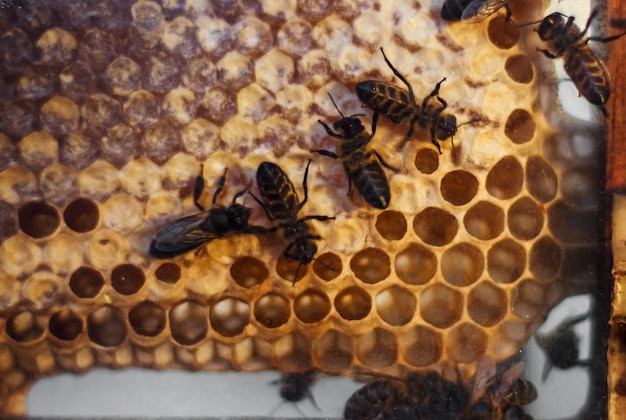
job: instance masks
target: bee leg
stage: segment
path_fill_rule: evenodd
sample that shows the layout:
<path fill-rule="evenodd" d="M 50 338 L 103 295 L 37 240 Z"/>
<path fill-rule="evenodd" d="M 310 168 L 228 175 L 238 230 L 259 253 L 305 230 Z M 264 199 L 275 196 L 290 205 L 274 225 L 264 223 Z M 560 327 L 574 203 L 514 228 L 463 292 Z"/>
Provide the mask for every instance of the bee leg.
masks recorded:
<path fill-rule="evenodd" d="M 334 216 L 310 215 L 309 216 L 305 216 L 297 220 L 300 222 L 310 220 L 326 221 L 330 220 L 334 220 L 337 218 Z M 323 238 L 317 235 L 306 235 L 305 238 L 308 239 L 314 239 L 318 240 Z"/>
<path fill-rule="evenodd" d="M 599 42 L 603 43 L 607 43 L 622 37 L 622 36 L 626 35 L 626 32 L 610 37 L 590 37 L 586 40 L 585 44 L 591 41 Z"/>
<path fill-rule="evenodd" d="M 225 168 L 224 174 L 219 178 L 218 182 L 218 186 L 215 192 L 212 200 L 212 204 L 216 203 L 217 198 L 222 191 L 225 184 L 226 176 L 228 169 L 229 168 Z"/>
<path fill-rule="evenodd" d="M 320 120 L 318 120 L 318 124 L 319 122 L 325 129 L 328 135 L 329 135 L 336 138 L 345 139 L 345 137 L 340 135 L 340 134 L 333 132 L 332 130 L 327 124 Z"/>
<path fill-rule="evenodd" d="M 269 219 L 271 221 L 275 220 L 274 219 L 268 209 L 268 208 L 267 204 L 254 195 L 253 193 L 248 191 L 248 192 L 264 211 Z"/>
<path fill-rule="evenodd" d="M 346 168 L 346 173 L 348 177 L 348 183 L 349 187 L 348 189 L 347 196 L 350 196 L 351 198 L 352 191 L 352 187 L 353 181 L 352 176 L 352 172 L 350 171 Z"/>
<path fill-rule="evenodd" d="M 590 15 L 584 28 L 577 37 L 573 40 L 574 42 L 579 40 L 583 38 L 587 32 L 591 24 L 592 20 L 596 17 L 599 12 L 599 8 L 595 8 Z M 570 23 L 570 18 L 571 20 L 573 25 L 573 20 L 574 20 L 573 16 L 568 19 L 568 21 L 566 25 L 566 29 L 569 29 Z"/>
<path fill-rule="evenodd" d="M 312 153 L 318 153 L 324 156 L 330 157 L 334 159 L 338 159 L 339 157 L 338 155 L 333 152 L 326 150 L 311 150 Z"/>
<path fill-rule="evenodd" d="M 512 16 L 512 12 L 508 4 L 508 3 L 504 5 L 504 6 L 506 14 L 505 15 L 505 27 L 507 26 L 510 21 Z"/>
<path fill-rule="evenodd" d="M 371 135 L 369 140 L 368 138 L 368 142 L 373 137 L 376 132 L 377 123 L 379 116 L 379 112 L 374 112 L 372 118 L 371 131 Z"/>
<path fill-rule="evenodd" d="M 408 81 L 406 79 L 391 63 L 386 56 L 382 47 L 380 47 L 383 56 L 386 63 L 390 68 L 396 77 L 398 77 L 407 87 L 411 104 L 416 106 L 416 104 L 412 87 Z"/>
<path fill-rule="evenodd" d="M 537 48 L 536 51 L 542 52 L 545 56 L 551 59 L 555 59 L 563 55 L 563 52 L 558 52 L 560 53 L 554 54 L 550 53 L 549 51 L 545 49 L 541 49 Z"/>
<path fill-rule="evenodd" d="M 311 159 L 309 159 L 306 167 L 303 179 L 303 191 L 304 197 L 302 201 L 297 205 L 294 211 L 296 215 L 302 208 L 306 203 L 308 200 L 308 195 L 307 180 L 309 168 L 311 161 Z"/>
<path fill-rule="evenodd" d="M 395 172 L 399 172 L 399 169 L 395 167 L 388 164 L 376 150 L 372 150 L 372 151 L 368 153 L 374 154 L 381 164 L 388 169 L 389 169 Z"/>
<path fill-rule="evenodd" d="M 424 110 L 425 109 L 428 102 L 431 98 L 436 97 L 438 96 L 441 84 L 448 78 L 444 77 L 441 81 L 437 83 L 434 89 L 429 95 L 424 98 L 422 105 L 422 110 Z"/>
<path fill-rule="evenodd" d="M 431 124 L 430 132 L 431 136 L 431 141 L 436 147 L 440 155 L 441 153 L 442 155 L 442 151 L 439 143 L 435 135 L 435 123 Z"/>
<path fill-rule="evenodd" d="M 199 175 L 197 176 L 194 189 L 194 203 L 199 210 L 201 211 L 205 211 L 205 207 L 200 204 L 199 201 L 200 198 L 204 189 L 203 165 L 204 164 L 201 164 L 201 170 Z"/>

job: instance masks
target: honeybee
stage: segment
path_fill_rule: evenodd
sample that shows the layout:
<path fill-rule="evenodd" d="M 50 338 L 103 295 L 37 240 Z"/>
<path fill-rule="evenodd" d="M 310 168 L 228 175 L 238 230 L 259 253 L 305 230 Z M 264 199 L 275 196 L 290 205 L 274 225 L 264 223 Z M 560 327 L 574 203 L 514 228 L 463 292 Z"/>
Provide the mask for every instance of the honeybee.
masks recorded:
<path fill-rule="evenodd" d="M 448 21 L 458 21 L 462 20 L 469 23 L 477 23 L 485 19 L 496 12 L 503 7 L 506 9 L 507 22 L 511 14 L 508 4 L 515 0 L 445 0 L 444 4 L 441 11 L 441 18 Z"/>
<path fill-rule="evenodd" d="M 335 217 L 315 215 L 311 215 L 300 218 L 296 216 L 308 200 L 307 178 L 311 160 L 308 160 L 303 179 L 303 187 L 304 199 L 300 202 L 292 182 L 279 166 L 270 162 L 261 163 L 256 174 L 257 184 L 261 197 L 261 199 L 250 193 L 263 209 L 271 221 L 281 221 L 278 225 L 270 230 L 283 229 L 284 238 L 290 241 L 283 255 L 288 258 L 297 261 L 299 264 L 295 274 L 293 284 L 295 285 L 301 266 L 310 263 L 317 251 L 317 246 L 314 241 L 322 239 L 319 235 L 311 234 L 307 221 L 312 219 L 320 221 L 334 220 Z"/>
<path fill-rule="evenodd" d="M 347 400 L 344 410 L 344 418 L 348 420 L 353 419 L 396 419 L 403 418 L 410 419 L 412 414 L 412 407 L 406 393 L 406 389 L 399 380 L 384 378 L 379 378 L 365 385 L 353 393 L 351 397 Z"/>
<path fill-rule="evenodd" d="M 321 411 L 314 398 L 310 390 L 310 386 L 315 378 L 316 370 L 312 369 L 302 373 L 297 373 L 283 374 L 281 378 L 273 383 L 280 385 L 280 395 L 283 400 L 291 402 L 298 402 L 304 399 L 305 397 L 308 398 L 318 411 Z"/>
<path fill-rule="evenodd" d="M 215 203 L 222 190 L 226 181 L 227 168 L 224 172 L 224 175 L 218 179 L 218 186 L 213 196 L 211 208 L 207 209 L 198 202 L 204 188 L 203 166 L 201 166 L 201 173 L 196 179 L 194 191 L 194 203 L 201 213 L 180 218 L 167 225 L 159 231 L 151 243 L 149 250 L 150 255 L 156 258 L 171 258 L 191 251 L 214 239 L 220 238 L 232 233 L 270 233 L 271 229 L 259 226 L 249 225 L 249 221 L 251 214 L 251 209 L 235 202 L 236 200 L 248 191 L 249 187 L 243 189 L 235 194 L 230 205 L 226 207 Z"/>
<path fill-rule="evenodd" d="M 437 83 L 434 90 L 423 100 L 421 106 L 416 103 L 412 87 L 403 75 L 397 71 L 386 56 L 381 46 L 381 51 L 385 61 L 392 71 L 406 86 L 407 91 L 389 83 L 370 80 L 358 83 L 356 87 L 357 96 L 363 104 L 374 111 L 374 120 L 381 113 L 395 123 L 409 122 L 409 129 L 403 142 L 399 145 L 399 149 L 412 137 L 415 123 L 422 129 L 429 129 L 432 142 L 441 155 L 439 140 L 445 140 L 452 137 L 457 131 L 456 117 L 452 115 L 443 113 L 447 106 L 447 102 L 438 96 L 440 87 L 446 78 Z M 429 104 L 430 98 L 436 98 L 441 106 Z"/>
<path fill-rule="evenodd" d="M 334 132 L 327 124 L 320 120 L 317 120 L 325 129 L 329 135 L 340 140 L 337 147 L 338 154 L 325 150 L 311 150 L 315 152 L 336 159 L 341 158 L 348 177 L 348 195 L 351 195 L 352 183 L 365 201 L 373 207 L 380 209 L 384 209 L 388 207 L 390 200 L 390 188 L 382 166 L 392 170 L 398 170 L 385 162 L 376 150 L 367 150 L 366 146 L 374 137 L 378 115 L 376 113 L 372 123 L 372 133 L 368 135 L 358 116 L 363 114 L 355 114 L 346 118 L 341 112 L 330 94 L 329 98 L 342 118 L 333 123 Z"/>

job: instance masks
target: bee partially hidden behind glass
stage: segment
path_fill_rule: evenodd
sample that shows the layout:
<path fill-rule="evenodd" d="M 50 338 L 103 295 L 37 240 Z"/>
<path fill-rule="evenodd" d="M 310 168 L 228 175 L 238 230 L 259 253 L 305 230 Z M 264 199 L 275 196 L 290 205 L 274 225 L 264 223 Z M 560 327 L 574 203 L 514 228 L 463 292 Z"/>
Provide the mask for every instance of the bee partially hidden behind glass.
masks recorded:
<path fill-rule="evenodd" d="M 305 398 L 308 398 L 312 405 L 319 411 L 321 411 L 314 398 L 309 386 L 314 382 L 317 371 L 313 369 L 300 373 L 294 373 L 282 374 L 281 378 L 271 383 L 280 385 L 280 395 L 283 400 L 294 403 L 301 401 Z M 282 402 L 270 412 L 271 416 L 282 404 Z M 301 413 L 304 418 L 305 416 L 296 404 L 295 406 Z"/>
<path fill-rule="evenodd" d="M 511 12 L 508 6 L 513 0 L 445 0 L 444 4 L 441 11 L 441 15 L 442 19 L 453 22 L 461 20 L 468 23 L 477 23 L 485 19 L 498 11 L 503 6 L 506 10 L 507 22 L 510 18 Z"/>

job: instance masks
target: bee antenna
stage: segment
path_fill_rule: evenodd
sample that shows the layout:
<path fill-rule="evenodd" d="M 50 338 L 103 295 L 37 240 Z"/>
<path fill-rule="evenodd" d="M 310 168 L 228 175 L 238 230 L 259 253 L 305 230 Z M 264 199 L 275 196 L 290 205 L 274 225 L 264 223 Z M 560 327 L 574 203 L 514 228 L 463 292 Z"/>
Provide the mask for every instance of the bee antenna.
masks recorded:
<path fill-rule="evenodd" d="M 335 102 L 331 94 L 329 92 L 328 95 L 331 101 L 336 109 L 339 113 L 342 118 L 345 118 L 344 114 L 341 111 Z"/>
<path fill-rule="evenodd" d="M 300 262 L 296 270 L 296 273 L 295 273 L 292 285 L 292 287 L 295 286 L 296 282 L 298 278 L 299 271 L 303 264 L 301 263 Z"/>
<path fill-rule="evenodd" d="M 541 23 L 543 20 L 543 19 L 538 21 L 526 23 L 517 25 L 518 29 L 519 28 L 532 25 Z"/>
<path fill-rule="evenodd" d="M 457 159 L 456 151 L 454 143 L 454 137 L 451 137 L 451 144 L 452 148 L 453 160 L 455 163 L 456 165 Z"/>
<path fill-rule="evenodd" d="M 337 268 L 329 266 L 329 265 L 323 262 L 317 258 L 313 258 L 313 260 L 317 262 L 326 268 L 334 272 L 337 272 L 338 270 Z"/>

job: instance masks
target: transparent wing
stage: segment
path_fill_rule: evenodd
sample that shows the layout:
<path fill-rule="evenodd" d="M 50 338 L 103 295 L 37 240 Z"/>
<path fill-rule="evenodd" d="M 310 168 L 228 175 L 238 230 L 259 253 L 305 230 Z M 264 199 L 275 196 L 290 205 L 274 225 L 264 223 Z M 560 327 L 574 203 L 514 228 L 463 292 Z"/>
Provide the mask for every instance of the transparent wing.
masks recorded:
<path fill-rule="evenodd" d="M 491 15 L 504 6 L 513 0 L 477 0 L 470 3 L 464 10 L 461 17 L 462 20 L 468 23 L 478 23 Z"/>
<path fill-rule="evenodd" d="M 498 405 L 507 393 L 509 392 L 515 383 L 521 376 L 523 372 L 524 368 L 524 362 L 518 362 L 505 371 L 501 376 L 498 386 L 494 393 L 494 399 Z"/>
<path fill-rule="evenodd" d="M 206 219 L 210 217 L 210 211 L 193 215 L 184 217 L 177 220 L 168 225 L 158 232 L 150 246 L 150 254 L 155 257 L 160 258 L 168 258 L 183 254 L 192 250 L 220 236 L 213 232 L 199 228 Z"/>

